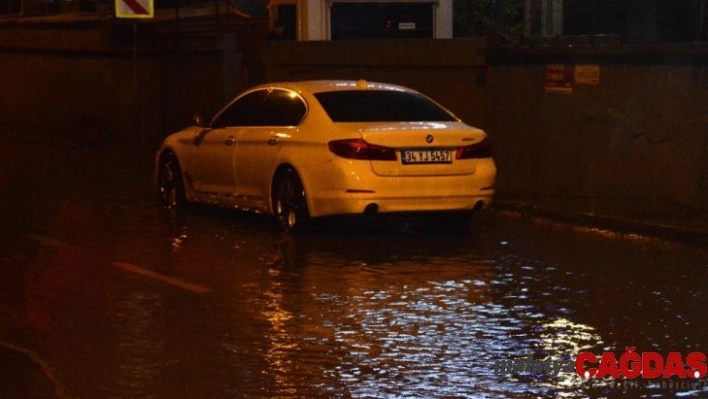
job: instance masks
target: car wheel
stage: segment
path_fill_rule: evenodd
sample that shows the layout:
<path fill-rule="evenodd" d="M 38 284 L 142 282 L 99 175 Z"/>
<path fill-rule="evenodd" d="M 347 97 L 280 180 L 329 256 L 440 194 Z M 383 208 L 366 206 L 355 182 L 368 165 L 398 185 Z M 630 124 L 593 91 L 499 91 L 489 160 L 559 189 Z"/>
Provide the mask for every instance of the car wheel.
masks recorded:
<path fill-rule="evenodd" d="M 274 209 L 274 213 L 284 232 L 303 232 L 308 224 L 310 218 L 306 198 L 306 194 L 301 181 L 294 169 L 288 168 L 279 174 L 275 182 L 273 199 Z"/>
<path fill-rule="evenodd" d="M 185 203 L 185 192 L 179 163 L 176 157 L 173 153 L 166 153 L 161 157 L 158 174 L 158 199 L 163 206 L 170 208 L 180 207 Z"/>

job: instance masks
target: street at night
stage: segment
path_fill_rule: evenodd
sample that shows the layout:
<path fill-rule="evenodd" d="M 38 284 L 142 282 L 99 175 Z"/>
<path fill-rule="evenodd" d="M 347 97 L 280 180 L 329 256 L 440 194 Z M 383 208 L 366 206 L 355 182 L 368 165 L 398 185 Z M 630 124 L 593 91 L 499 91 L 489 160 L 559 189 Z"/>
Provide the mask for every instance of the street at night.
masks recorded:
<path fill-rule="evenodd" d="M 158 206 L 154 189 L 151 153 L 107 146 L 91 148 L 0 138 L 0 348 L 2 355 L 0 385 L 4 397 L 103 398 L 107 397 L 388 398 L 562 398 L 708 396 L 708 380 L 674 373 L 665 379 L 583 379 L 575 371 L 575 359 L 584 352 L 600 356 L 611 351 L 618 360 L 627 352 L 689 355 L 707 352 L 708 332 L 705 327 L 708 254 L 702 246 L 556 222 L 497 209 L 479 215 L 468 232 L 447 232 L 415 218 L 393 218 L 369 225 L 357 220 L 336 220 L 307 235 L 285 235 L 270 217 L 194 206 L 177 212 Z M 572 370 L 499 368 L 510 360 L 512 366 L 535 360 L 574 365 Z"/>

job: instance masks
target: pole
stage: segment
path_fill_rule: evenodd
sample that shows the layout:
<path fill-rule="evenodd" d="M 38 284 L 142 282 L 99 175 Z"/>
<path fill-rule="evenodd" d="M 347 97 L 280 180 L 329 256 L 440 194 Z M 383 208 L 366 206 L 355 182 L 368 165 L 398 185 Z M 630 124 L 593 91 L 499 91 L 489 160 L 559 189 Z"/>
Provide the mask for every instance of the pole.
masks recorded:
<path fill-rule="evenodd" d="M 700 0 L 699 24 L 698 29 L 697 41 L 699 42 L 706 41 L 707 38 L 705 22 L 706 20 L 706 0 Z"/>
<path fill-rule="evenodd" d="M 527 38 L 531 36 L 532 32 L 532 4 L 531 0 L 524 0 L 524 37 Z"/>
<path fill-rule="evenodd" d="M 139 81 L 138 68 L 137 49 L 138 45 L 137 41 L 138 37 L 137 21 L 133 20 L 133 49 L 132 53 L 133 65 L 134 97 L 135 109 L 134 121 L 135 125 L 135 142 L 136 146 L 140 147 L 141 136 L 140 129 L 141 131 L 140 108 L 140 98 Z"/>

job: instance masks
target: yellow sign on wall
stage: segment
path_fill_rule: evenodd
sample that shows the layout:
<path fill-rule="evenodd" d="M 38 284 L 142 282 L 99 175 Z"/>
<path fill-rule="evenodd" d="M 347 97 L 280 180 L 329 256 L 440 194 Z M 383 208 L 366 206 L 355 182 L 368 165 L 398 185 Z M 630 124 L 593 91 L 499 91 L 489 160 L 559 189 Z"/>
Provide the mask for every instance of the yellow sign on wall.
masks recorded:
<path fill-rule="evenodd" d="M 576 84 L 594 85 L 598 85 L 600 82 L 600 65 L 575 65 L 575 74 L 574 79 Z"/>

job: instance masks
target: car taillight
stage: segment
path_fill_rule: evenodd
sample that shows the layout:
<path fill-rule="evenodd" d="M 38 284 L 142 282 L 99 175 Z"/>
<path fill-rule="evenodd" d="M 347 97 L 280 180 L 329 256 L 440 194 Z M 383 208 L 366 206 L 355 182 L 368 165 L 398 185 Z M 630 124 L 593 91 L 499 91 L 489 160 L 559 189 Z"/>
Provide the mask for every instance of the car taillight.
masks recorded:
<path fill-rule="evenodd" d="M 394 149 L 387 147 L 371 144 L 362 139 L 348 139 L 344 140 L 340 140 L 330 141 L 328 144 L 330 151 L 339 156 L 347 159 L 368 160 L 378 160 L 385 161 L 390 160 L 394 161 L 397 160 L 396 154 Z"/>
<path fill-rule="evenodd" d="M 456 159 L 468 159 L 487 158 L 492 156 L 492 150 L 491 141 L 486 137 L 481 141 L 474 144 L 462 147 L 459 147 L 456 153 Z"/>

